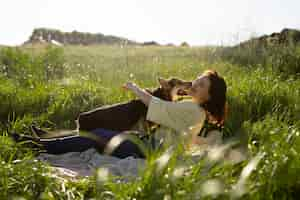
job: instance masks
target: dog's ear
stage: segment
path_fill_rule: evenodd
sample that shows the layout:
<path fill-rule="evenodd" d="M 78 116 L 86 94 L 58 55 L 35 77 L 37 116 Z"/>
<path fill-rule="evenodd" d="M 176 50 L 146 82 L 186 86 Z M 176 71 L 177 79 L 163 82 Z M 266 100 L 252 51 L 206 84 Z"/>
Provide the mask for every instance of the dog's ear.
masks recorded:
<path fill-rule="evenodd" d="M 167 88 L 169 86 L 168 82 L 169 81 L 161 77 L 159 77 L 158 80 L 159 84 L 164 88 Z"/>

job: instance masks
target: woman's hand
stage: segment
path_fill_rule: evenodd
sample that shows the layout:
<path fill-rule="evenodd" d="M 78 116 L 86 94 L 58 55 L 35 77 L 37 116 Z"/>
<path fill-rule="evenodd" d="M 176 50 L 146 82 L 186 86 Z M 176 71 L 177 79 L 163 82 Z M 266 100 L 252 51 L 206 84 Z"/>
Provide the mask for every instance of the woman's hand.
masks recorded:
<path fill-rule="evenodd" d="M 138 88 L 139 88 L 135 83 L 131 82 L 128 82 L 124 84 L 123 87 L 124 89 L 133 91 L 137 89 Z"/>
<path fill-rule="evenodd" d="M 150 94 L 144 90 L 140 88 L 135 83 L 131 82 L 128 82 L 123 85 L 123 88 L 127 90 L 131 90 L 146 106 L 148 106 L 152 97 L 151 94 Z"/>

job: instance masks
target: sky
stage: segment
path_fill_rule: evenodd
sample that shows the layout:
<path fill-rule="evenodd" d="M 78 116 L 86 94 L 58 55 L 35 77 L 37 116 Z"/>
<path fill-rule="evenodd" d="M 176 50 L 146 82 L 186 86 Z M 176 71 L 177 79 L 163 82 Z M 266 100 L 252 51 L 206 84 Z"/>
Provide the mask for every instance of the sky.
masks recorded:
<path fill-rule="evenodd" d="M 70 32 L 74 30 L 82 32 L 101 33 L 108 35 L 112 35 L 119 36 L 140 42 L 149 41 L 153 40 L 163 44 L 171 43 L 178 44 L 185 41 L 192 45 L 231 45 L 248 39 L 257 36 L 274 32 L 279 32 L 284 28 L 291 28 L 300 29 L 300 0 L 294 0 L 194 0 L 87 0 L 83 1 L 67 0 L 28 0 L 24 1 L 16 0 L 2 0 L 0 7 L 0 44 L 11 45 L 19 45 L 28 39 L 34 28 L 42 27 L 58 29 L 64 32 Z"/>

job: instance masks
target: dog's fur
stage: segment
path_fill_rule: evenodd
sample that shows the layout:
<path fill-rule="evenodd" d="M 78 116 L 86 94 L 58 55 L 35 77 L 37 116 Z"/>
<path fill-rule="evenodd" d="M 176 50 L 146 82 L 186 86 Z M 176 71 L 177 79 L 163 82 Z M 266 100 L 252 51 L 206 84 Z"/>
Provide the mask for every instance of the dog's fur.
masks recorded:
<path fill-rule="evenodd" d="M 80 130 L 90 131 L 97 128 L 102 128 L 111 130 L 120 131 L 131 130 L 134 126 L 141 118 L 145 118 L 147 112 L 147 108 L 141 100 L 132 100 L 125 103 L 121 103 L 108 106 L 103 106 L 87 112 L 80 113 L 77 118 L 77 128 Z M 153 91 L 147 90 L 149 92 L 154 96 L 167 101 L 173 101 L 177 95 L 186 95 L 185 91 L 191 87 L 191 82 L 178 79 L 179 78 L 172 78 L 167 80 L 160 78 L 158 79 L 160 86 Z"/>

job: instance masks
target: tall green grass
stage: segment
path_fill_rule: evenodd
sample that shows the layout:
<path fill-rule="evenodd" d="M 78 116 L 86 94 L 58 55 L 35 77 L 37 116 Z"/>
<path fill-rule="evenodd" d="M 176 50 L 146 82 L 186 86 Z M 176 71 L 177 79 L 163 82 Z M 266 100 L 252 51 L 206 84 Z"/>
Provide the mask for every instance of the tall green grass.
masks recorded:
<path fill-rule="evenodd" d="M 257 67 L 266 69 L 271 70 L 279 75 L 284 78 L 290 77 L 292 76 L 298 78 L 300 77 L 300 49 L 299 45 L 293 43 L 285 44 L 279 44 L 267 43 L 257 40 L 251 40 L 245 44 L 232 47 L 227 47 L 218 49 L 218 53 L 223 59 L 235 64 L 237 64 L 243 67 L 248 67 L 255 68 Z"/>
<path fill-rule="evenodd" d="M 14 197 L 23 197 L 27 199 L 152 199 L 209 199 L 213 198 L 226 199 L 238 198 L 249 199 L 294 199 L 300 188 L 299 168 L 300 100 L 300 82 L 297 77 L 284 72 L 279 72 L 269 67 L 261 66 L 261 62 L 251 65 L 232 64 L 231 60 L 223 57 L 217 48 L 158 47 L 102 46 L 68 46 L 61 48 L 28 46 L 23 48 L 1 48 L 0 55 L 1 82 L 0 89 L 0 118 L 1 122 L 0 151 L 0 199 L 10 199 Z M 243 162 L 234 164 L 208 158 L 196 161 L 183 153 L 181 149 L 165 152 L 159 152 L 150 156 L 146 170 L 139 178 L 128 181 L 116 181 L 117 177 L 104 177 L 100 170 L 94 177 L 73 181 L 54 178 L 46 164 L 34 161 L 37 151 L 28 148 L 26 144 L 15 144 L 8 136 L 9 132 L 15 131 L 30 134 L 29 125 L 33 123 L 45 128 L 75 128 L 74 120 L 79 113 L 101 105 L 125 101 L 135 97 L 131 94 L 122 90 L 120 85 L 129 80 L 134 81 L 143 87 L 156 87 L 158 76 L 168 77 L 175 76 L 191 80 L 207 68 L 216 69 L 226 80 L 228 87 L 229 118 L 224 126 L 233 138 L 237 138 L 240 143 L 234 146 L 248 148 L 249 157 Z M 157 166 L 163 155 L 168 162 Z M 245 52 L 245 60 L 249 55 Z M 255 56 L 248 58 L 255 60 Z M 284 63 L 279 66 L 284 67 Z"/>

